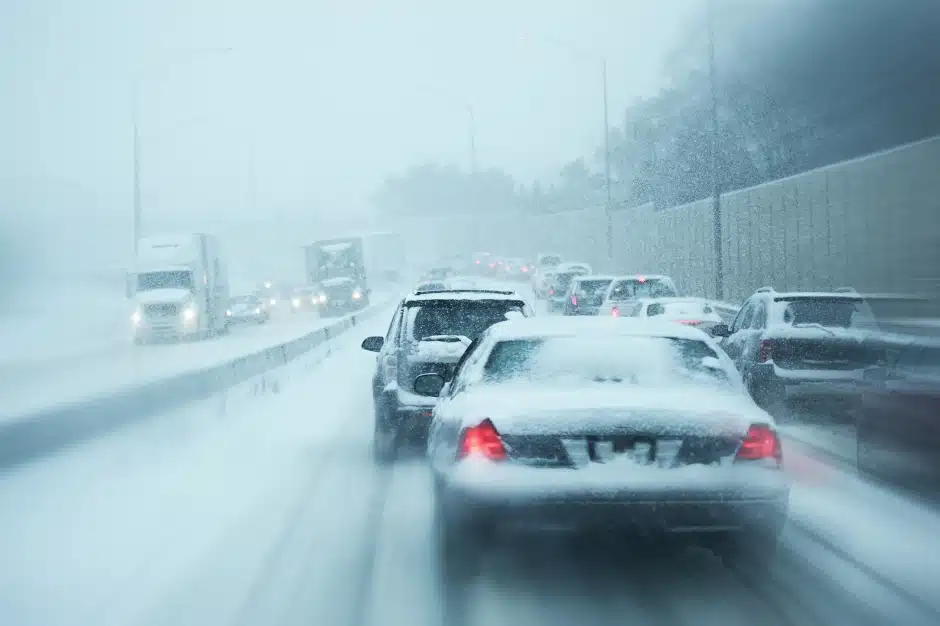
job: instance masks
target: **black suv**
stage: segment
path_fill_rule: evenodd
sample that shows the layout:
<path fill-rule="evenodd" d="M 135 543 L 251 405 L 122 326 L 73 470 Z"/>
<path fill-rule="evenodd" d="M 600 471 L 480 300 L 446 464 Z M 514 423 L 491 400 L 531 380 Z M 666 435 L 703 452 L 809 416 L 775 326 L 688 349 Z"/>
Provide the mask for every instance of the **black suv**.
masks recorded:
<path fill-rule="evenodd" d="M 420 374 L 437 373 L 449 380 L 466 350 L 486 330 L 494 324 L 517 316 L 530 317 L 532 310 L 522 297 L 511 291 L 479 290 L 453 290 L 409 295 L 401 301 L 393 317 L 386 337 L 367 337 L 362 344 L 362 349 L 378 353 L 376 371 L 373 378 L 372 390 L 375 409 L 374 454 L 378 463 L 394 462 L 400 442 L 407 440 L 417 443 L 426 441 L 433 407 L 438 399 L 415 394 L 412 381 Z"/>

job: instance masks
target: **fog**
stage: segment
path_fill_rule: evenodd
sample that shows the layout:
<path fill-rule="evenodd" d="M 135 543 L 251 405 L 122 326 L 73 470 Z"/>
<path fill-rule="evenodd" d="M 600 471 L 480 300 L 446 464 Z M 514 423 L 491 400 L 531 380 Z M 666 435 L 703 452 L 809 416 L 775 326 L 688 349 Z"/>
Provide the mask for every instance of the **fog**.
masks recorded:
<path fill-rule="evenodd" d="M 692 0 L 664 4 L 640 2 L 451 2 L 233 2 L 180 0 L 156 3 L 107 0 L 13 0 L 0 6 L 0 81 L 5 87 L 0 104 L 1 207 L 6 230 L 43 241 L 38 256 L 55 266 L 84 261 L 119 265 L 129 252 L 132 193 L 132 79 L 139 76 L 143 232 L 207 230 L 232 239 L 232 252 L 239 252 L 239 238 L 269 237 L 271 247 L 313 239 L 320 224 L 371 211 L 369 197 L 387 174 L 417 162 L 436 160 L 468 166 L 468 106 L 476 117 L 476 149 L 481 165 L 503 167 L 524 181 L 552 172 L 574 155 L 590 151 L 603 135 L 600 56 L 609 58 L 612 116 L 634 97 L 654 92 L 661 85 L 660 61 L 691 12 Z"/>

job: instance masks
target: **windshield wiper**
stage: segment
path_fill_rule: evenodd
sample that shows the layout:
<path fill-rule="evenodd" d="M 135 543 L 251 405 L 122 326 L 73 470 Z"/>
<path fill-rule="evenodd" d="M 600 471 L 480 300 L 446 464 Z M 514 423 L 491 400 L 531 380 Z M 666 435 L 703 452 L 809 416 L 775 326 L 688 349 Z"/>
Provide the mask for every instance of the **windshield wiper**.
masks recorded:
<path fill-rule="evenodd" d="M 814 328 L 822 330 L 828 333 L 832 336 L 836 336 L 836 334 L 833 330 L 818 323 L 812 322 L 806 322 L 804 323 L 794 323 L 791 325 L 795 328 Z"/>

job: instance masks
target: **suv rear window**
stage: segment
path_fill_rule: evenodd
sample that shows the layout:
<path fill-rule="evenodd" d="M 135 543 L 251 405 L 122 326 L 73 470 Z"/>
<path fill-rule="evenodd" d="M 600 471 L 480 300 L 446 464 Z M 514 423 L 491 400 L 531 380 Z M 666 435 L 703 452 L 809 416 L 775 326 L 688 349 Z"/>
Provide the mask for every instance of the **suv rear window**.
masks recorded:
<path fill-rule="evenodd" d="M 539 258 L 539 265 L 544 268 L 552 268 L 556 267 L 562 263 L 562 258 L 558 256 L 547 255 Z"/>
<path fill-rule="evenodd" d="M 474 340 L 495 323 L 505 321 L 513 315 L 507 317 L 507 313 L 513 312 L 519 315 L 525 315 L 525 305 L 522 301 L 499 300 L 442 300 L 412 303 L 408 307 L 406 321 L 405 337 L 410 341 L 420 341 L 429 337 L 446 335 L 453 336 L 462 336 Z"/>
<path fill-rule="evenodd" d="M 555 291 L 556 295 L 562 295 L 569 287 L 573 279 L 577 276 L 582 276 L 588 273 L 586 270 L 577 270 L 579 271 L 574 271 L 562 273 L 558 273 L 554 275 Z"/>
<path fill-rule="evenodd" d="M 796 326 L 804 325 L 845 328 L 859 326 L 871 326 L 874 321 L 871 315 L 870 310 L 862 299 L 817 297 L 811 298 L 800 297 L 791 299 L 783 298 L 774 299 L 782 306 L 782 319 L 785 324 Z"/>

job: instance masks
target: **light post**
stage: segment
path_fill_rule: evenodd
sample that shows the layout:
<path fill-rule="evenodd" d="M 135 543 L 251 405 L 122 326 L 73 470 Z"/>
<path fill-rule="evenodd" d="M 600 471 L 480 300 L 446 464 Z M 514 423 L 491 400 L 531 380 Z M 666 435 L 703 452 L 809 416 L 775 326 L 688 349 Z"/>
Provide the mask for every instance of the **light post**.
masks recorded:
<path fill-rule="evenodd" d="M 713 252 L 715 259 L 715 296 L 717 300 L 724 300 L 724 291 L 723 234 L 721 212 L 721 191 L 719 173 L 720 147 L 715 50 L 714 15 L 714 0 L 708 0 L 707 7 L 707 18 L 708 61 L 711 102 L 710 170 L 714 232 Z"/>
<path fill-rule="evenodd" d="M 133 224 L 132 228 L 133 250 L 136 257 L 141 232 L 142 212 L 141 183 L 140 94 L 141 83 L 149 73 L 138 72 L 131 78 L 131 94 L 133 137 Z M 180 57 L 167 60 L 156 68 L 149 68 L 153 70 L 164 70 L 177 65 L 193 61 L 204 56 L 233 52 L 232 48 L 212 48 L 191 50 L 186 52 Z"/>

